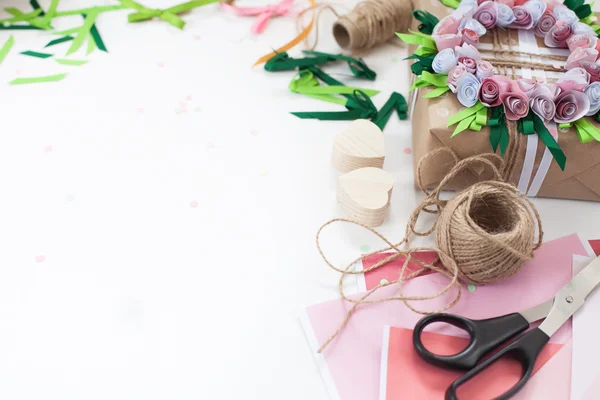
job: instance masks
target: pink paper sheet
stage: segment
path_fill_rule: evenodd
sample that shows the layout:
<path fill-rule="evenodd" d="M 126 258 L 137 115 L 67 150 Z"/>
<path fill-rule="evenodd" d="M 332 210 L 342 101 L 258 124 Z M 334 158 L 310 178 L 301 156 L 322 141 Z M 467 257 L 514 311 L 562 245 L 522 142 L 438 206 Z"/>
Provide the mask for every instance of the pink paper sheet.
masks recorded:
<path fill-rule="evenodd" d="M 385 325 L 390 325 L 412 329 L 421 316 L 411 311 L 398 301 L 363 306 L 358 309 L 342 332 L 321 355 L 316 355 L 332 397 L 343 400 L 374 400 L 378 399 L 381 356 L 381 333 Z M 551 297 L 571 279 L 571 259 L 573 254 L 588 255 L 576 234 L 546 243 L 537 251 L 535 259 L 530 262 L 516 275 L 497 285 L 478 287 L 473 293 L 463 289 L 463 296 L 451 312 L 473 318 L 488 318 L 513 312 L 537 305 Z M 337 299 L 306 308 L 302 322 L 314 352 L 337 329 L 352 304 Z M 436 274 L 416 278 L 405 284 L 406 293 L 432 294 L 447 284 L 447 279 Z M 449 293 L 426 304 L 422 302 L 415 306 L 430 309 L 447 303 L 454 293 Z M 567 323 L 551 340 L 555 343 L 566 343 L 572 327 Z M 397 294 L 397 288 L 393 284 L 372 294 L 373 299 L 391 296 Z M 444 330 L 439 332 L 456 335 L 463 332 Z"/>
<path fill-rule="evenodd" d="M 394 327 L 386 327 L 384 331 L 384 351 L 382 365 L 382 393 L 381 400 L 413 399 L 426 400 L 436 400 L 443 399 L 446 389 L 453 382 L 465 372 L 442 369 L 427 363 L 414 351 L 412 337 L 414 330 Z M 461 400 L 478 400 L 495 398 L 509 389 L 521 378 L 521 367 L 517 360 L 502 359 L 463 387 L 458 393 Z M 437 354 L 456 354 L 466 347 L 468 339 L 431 332 L 424 332 L 422 339 L 427 348 Z M 542 367 L 553 358 L 556 353 L 565 345 L 553 343 L 546 346 L 540 354 L 535 364 L 534 377 Z M 527 386 L 530 395 L 535 395 L 535 384 L 532 380 Z M 570 381 L 570 375 L 561 375 L 556 383 Z M 559 400 L 568 400 L 568 396 L 564 398 L 554 396 L 546 399 Z M 568 365 L 562 365 L 560 371 L 564 371 Z"/>

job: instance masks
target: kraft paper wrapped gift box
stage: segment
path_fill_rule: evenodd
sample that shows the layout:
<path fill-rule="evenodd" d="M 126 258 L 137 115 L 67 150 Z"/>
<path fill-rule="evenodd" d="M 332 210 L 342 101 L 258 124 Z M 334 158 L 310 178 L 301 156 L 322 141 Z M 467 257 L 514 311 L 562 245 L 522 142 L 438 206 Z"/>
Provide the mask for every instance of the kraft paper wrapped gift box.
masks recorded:
<path fill-rule="evenodd" d="M 600 201 L 600 142 L 580 143 L 575 128 L 565 131 L 558 131 L 558 143 L 566 156 L 566 167 L 563 172 L 558 165 L 548 154 L 544 157 L 546 146 L 539 140 L 518 134 L 518 140 L 522 141 L 514 170 L 508 180 L 531 196 Z M 415 183 L 417 167 L 420 159 L 430 151 L 440 147 L 447 147 L 454 151 L 460 159 L 479 154 L 493 152 L 489 140 L 490 128 L 486 127 L 477 132 L 466 130 L 451 138 L 455 126 L 447 127 L 448 117 L 455 114 L 464 108 L 458 101 L 455 95 L 449 92 L 437 99 L 427 99 L 422 96 L 433 89 L 423 88 L 415 91 L 411 97 Z M 430 188 L 435 187 L 454 164 L 450 154 L 443 153 L 434 160 L 429 160 L 422 170 L 422 183 Z M 452 181 L 447 189 L 460 190 L 479 181 L 491 178 L 491 172 L 481 168 L 469 168 Z M 453 11 L 446 7 L 437 0 L 413 0 L 414 9 L 426 10 L 441 19 Z M 520 33 L 514 30 L 510 32 L 497 30 L 501 42 L 506 45 L 510 42 L 513 48 L 518 47 Z M 483 49 L 491 43 L 493 35 L 489 34 L 482 37 Z M 528 158 L 532 161 L 521 178 L 529 144 Z M 538 38 L 535 44 L 543 52 L 545 47 L 542 40 Z M 592 117 L 586 119 L 596 126 L 600 126 Z M 413 29 L 417 29 L 419 21 L 413 21 Z M 550 73 L 549 79 L 558 75 Z M 411 46 L 409 51 L 414 52 L 415 47 Z M 535 139 L 538 147 L 533 147 Z M 524 73 L 518 70 L 517 75 Z M 538 76 L 533 70 L 533 76 Z M 548 168 L 547 161 L 551 160 Z"/>

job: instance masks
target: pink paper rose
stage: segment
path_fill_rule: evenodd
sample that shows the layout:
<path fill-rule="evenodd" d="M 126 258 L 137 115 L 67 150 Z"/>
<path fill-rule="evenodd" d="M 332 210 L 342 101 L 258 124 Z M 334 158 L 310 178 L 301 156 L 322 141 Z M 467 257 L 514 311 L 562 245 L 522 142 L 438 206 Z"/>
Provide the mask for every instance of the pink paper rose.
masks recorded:
<path fill-rule="evenodd" d="M 575 68 L 568 71 L 561 76 L 555 84 L 562 92 L 570 91 L 574 90 L 579 91 L 583 91 L 590 81 L 590 74 L 583 68 Z"/>
<path fill-rule="evenodd" d="M 572 90 L 570 91 L 566 91 L 560 94 L 555 100 L 556 111 L 555 120 L 558 123 L 571 123 L 581 118 L 587 114 L 590 108 L 590 101 L 587 95 L 580 91 Z"/>
<path fill-rule="evenodd" d="M 550 121 L 554 119 L 556 108 L 554 102 L 555 97 L 552 89 L 548 85 L 544 84 L 539 84 L 532 92 L 530 96 L 530 104 L 531 110 L 541 118 L 546 121 Z"/>
<path fill-rule="evenodd" d="M 592 40 L 589 36 L 581 34 L 576 34 L 572 36 L 566 41 L 566 43 L 570 51 L 572 52 L 577 48 L 591 48 Z"/>
<path fill-rule="evenodd" d="M 529 100 L 527 96 L 520 88 L 516 81 L 510 81 L 508 88 L 508 92 L 500 93 L 500 99 L 503 103 L 506 117 L 509 120 L 516 121 L 525 117 L 526 117 L 529 111 Z"/>
<path fill-rule="evenodd" d="M 466 28 L 461 31 L 463 43 L 466 43 L 470 45 L 474 45 L 478 44 L 479 40 L 479 35 L 474 31 Z"/>
<path fill-rule="evenodd" d="M 500 94 L 504 92 L 507 92 L 510 80 L 506 77 L 501 75 L 495 75 L 497 76 L 488 77 L 483 79 L 480 91 L 479 99 L 485 106 L 490 107 L 494 107 L 501 104 Z"/>
<path fill-rule="evenodd" d="M 496 2 L 499 4 L 503 4 L 511 8 L 512 9 L 515 5 L 514 0 L 497 0 Z"/>
<path fill-rule="evenodd" d="M 553 13 L 553 12 L 547 9 L 542 16 L 536 25 L 534 32 L 535 35 L 539 37 L 545 37 L 555 24 L 556 22 L 556 18 Z"/>
<path fill-rule="evenodd" d="M 476 76 L 479 80 L 483 80 L 484 78 L 491 77 L 493 74 L 493 66 L 490 62 L 482 60 L 477 60 L 479 61 L 476 61 L 477 66 L 476 71 Z"/>
<path fill-rule="evenodd" d="M 447 83 L 448 86 L 454 94 L 457 90 L 457 84 L 458 80 L 468 73 L 464 65 L 460 64 L 450 70 L 448 74 Z"/>
<path fill-rule="evenodd" d="M 598 57 L 598 50 L 594 49 L 588 48 L 577 47 L 570 55 L 567 60 L 565 67 L 565 69 L 570 70 L 581 66 L 581 62 L 595 62 Z"/>
<path fill-rule="evenodd" d="M 572 36 L 573 32 L 572 26 L 568 24 L 563 21 L 557 21 L 553 28 L 548 32 L 544 39 L 544 42 L 547 47 L 558 48 L 568 48 L 566 41 Z"/>
<path fill-rule="evenodd" d="M 590 76 L 590 83 L 593 82 L 600 82 L 600 65 L 599 65 L 595 62 L 582 62 L 581 64 L 582 66 Z"/>
<path fill-rule="evenodd" d="M 462 41 L 462 34 L 458 33 L 459 34 L 445 34 L 432 36 L 436 42 L 436 46 L 439 51 L 449 48 L 454 48 L 461 45 Z"/>
<path fill-rule="evenodd" d="M 455 53 L 459 58 L 462 57 L 467 57 L 471 58 L 475 60 L 479 60 L 482 59 L 481 54 L 477 48 L 472 45 L 469 45 L 465 43 L 463 43 L 460 47 L 456 47 L 455 49 Z"/>
<path fill-rule="evenodd" d="M 456 21 L 453 16 L 449 15 L 441 20 L 434 28 L 432 34 L 433 35 L 456 34 L 458 33 L 458 27 L 462 19 L 457 18 Z"/>
<path fill-rule="evenodd" d="M 476 73 L 477 65 L 476 61 L 474 59 L 467 57 L 462 57 L 458 58 L 458 63 L 463 65 L 466 68 L 467 72 L 474 74 Z"/>
<path fill-rule="evenodd" d="M 495 27 L 497 22 L 497 9 L 496 4 L 492 1 L 486 1 L 488 2 L 481 3 L 476 9 L 473 15 L 473 18 L 481 23 L 486 29 L 490 29 Z"/>
<path fill-rule="evenodd" d="M 533 18 L 530 12 L 525 8 L 521 6 L 514 6 L 513 11 L 515 18 L 514 22 L 508 26 L 508 28 L 528 30 L 532 28 L 534 24 Z"/>

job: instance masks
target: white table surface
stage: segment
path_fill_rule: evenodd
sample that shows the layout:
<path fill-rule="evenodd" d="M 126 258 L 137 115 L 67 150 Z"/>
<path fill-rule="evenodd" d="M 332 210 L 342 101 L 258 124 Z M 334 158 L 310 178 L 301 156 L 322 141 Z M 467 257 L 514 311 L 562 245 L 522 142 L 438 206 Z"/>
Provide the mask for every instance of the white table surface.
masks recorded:
<path fill-rule="evenodd" d="M 255 59 L 295 35 L 294 17 L 274 19 L 262 36 L 249 33 L 252 20 L 225 14 L 215 6 L 206 6 L 185 17 L 187 25 L 182 32 L 161 21 L 128 24 L 123 11 L 102 14 L 97 24 L 110 53 L 94 52 L 86 66 L 70 67 L 17 54 L 25 50 L 41 50 L 51 36 L 43 31 L 0 31 L 1 43 L 12 33 L 17 43 L 0 68 L 1 141 L 0 274 L 0 399 L 252 399 L 321 400 L 327 396 L 297 318 L 302 307 L 337 297 L 337 275 L 326 267 L 316 251 L 314 237 L 319 224 L 342 213 L 335 200 L 336 173 L 330 165 L 332 139 L 347 123 L 300 120 L 288 112 L 340 108 L 287 91 L 292 72 L 270 73 L 251 66 Z M 409 214 L 421 197 L 413 188 L 410 122 L 399 122 L 394 113 L 385 131 L 387 156 L 384 168 L 396 178 L 390 213 L 381 231 L 392 238 L 400 238 Z M 388 44 L 365 56 L 368 65 L 379 74 L 375 83 L 350 79 L 345 64 L 326 68 L 346 83 L 383 90 L 374 100 L 379 108 L 393 90 L 408 95 L 406 49 Z M 600 236 L 600 204 L 558 200 L 534 200 L 544 220 L 547 240 L 575 232 L 590 238 Z M 354 259 L 364 244 L 375 250 L 380 244 L 369 235 L 353 228 L 333 227 L 326 236 L 325 247 L 338 262 Z M 66 71 L 70 73 L 63 82 L 9 87 L 7 82 L 18 76 L 46 75 Z M 319 51 L 339 52 L 329 33 L 332 17 L 324 17 Z M 101 0 L 64 0 L 59 10 L 98 4 Z M 80 17 L 56 19 L 57 29 L 81 25 Z M 50 49 L 63 55 L 69 44 Z M 163 7 L 179 1 L 153 1 Z M 175 111 L 184 105 L 188 112 Z"/>

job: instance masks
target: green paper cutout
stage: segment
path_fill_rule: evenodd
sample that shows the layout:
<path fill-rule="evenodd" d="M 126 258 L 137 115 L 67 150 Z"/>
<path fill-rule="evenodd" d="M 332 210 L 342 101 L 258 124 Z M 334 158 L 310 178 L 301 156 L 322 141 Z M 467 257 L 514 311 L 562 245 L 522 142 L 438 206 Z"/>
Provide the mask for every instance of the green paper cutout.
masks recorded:
<path fill-rule="evenodd" d="M 439 19 L 435 16 L 427 11 L 421 10 L 416 10 L 412 12 L 415 19 L 416 19 L 422 23 L 418 27 L 419 32 L 426 34 L 431 35 L 435 26 L 439 23 Z"/>
<path fill-rule="evenodd" d="M 59 35 L 64 36 L 71 35 L 77 33 L 78 33 L 81 28 L 82 27 L 75 27 L 77 28 L 66 29 L 68 30 L 58 31 L 52 32 L 53 35 Z"/>
<path fill-rule="evenodd" d="M 80 66 L 85 64 L 89 61 L 84 60 L 64 59 L 53 59 L 58 63 L 63 65 L 76 66 Z"/>
<path fill-rule="evenodd" d="M 48 58 L 53 56 L 53 54 L 37 52 L 33 51 L 25 51 L 20 53 L 20 54 L 30 56 L 39 58 L 44 59 Z"/>
<path fill-rule="evenodd" d="M 58 4 L 60 0 L 52 0 L 47 12 L 46 11 L 45 16 L 43 13 L 42 23 L 50 27 L 51 25 L 52 19 L 54 18 Z"/>
<path fill-rule="evenodd" d="M 435 89 L 423 96 L 424 98 L 428 98 L 430 99 L 439 97 L 450 90 L 450 88 L 448 87 L 439 87 Z"/>
<path fill-rule="evenodd" d="M 264 68 L 267 71 L 271 72 L 291 70 L 298 68 L 304 68 L 310 66 L 320 65 L 325 63 L 330 60 L 326 57 L 318 57 L 298 58 L 294 58 L 290 57 L 286 52 L 278 53 L 278 54 L 266 62 Z"/>
<path fill-rule="evenodd" d="M 90 33 L 92 38 L 95 43 L 96 47 L 100 50 L 106 52 L 108 52 L 106 47 L 95 24 L 94 23 L 90 29 Z"/>
<path fill-rule="evenodd" d="M 390 97 L 387 101 L 377 113 L 377 115 L 373 117 L 372 122 L 376 125 L 383 131 L 392 114 L 393 110 L 395 109 L 397 113 L 400 120 L 405 120 L 408 116 L 408 105 L 404 97 L 400 94 L 396 92 L 393 92 Z"/>
<path fill-rule="evenodd" d="M 463 110 L 451 116 L 448 120 L 447 126 L 449 127 L 468 117 L 474 115 L 481 109 L 486 107 L 480 102 L 476 102 L 478 103 L 469 108 Z"/>
<path fill-rule="evenodd" d="M 39 77 L 19 78 L 13 80 L 9 82 L 10 85 L 29 84 L 35 83 L 52 82 L 59 81 L 65 78 L 67 74 L 63 72 L 63 74 L 52 75 Z"/>
<path fill-rule="evenodd" d="M 0 24 L 0 30 L 40 30 L 40 28 L 30 25 L 9 25 L 5 26 Z"/>
<path fill-rule="evenodd" d="M 90 34 L 88 37 L 87 46 L 86 55 L 88 55 L 96 49 L 96 43 L 94 39 Z"/>
<path fill-rule="evenodd" d="M 566 165 L 566 156 L 552 135 L 549 131 L 540 117 L 531 111 L 530 111 L 529 115 L 531 116 L 532 122 L 539 137 L 546 146 L 561 169 L 563 172 Z"/>
<path fill-rule="evenodd" d="M 5 58 L 12 48 L 14 44 L 14 37 L 15 36 L 11 35 L 4 44 L 0 50 L 0 63 L 2 63 Z"/>
<path fill-rule="evenodd" d="M 181 29 L 185 26 L 185 22 L 177 15 L 179 14 L 193 9 L 202 6 L 222 1 L 223 0 L 201 0 L 189 1 L 163 10 L 159 9 L 154 9 L 148 8 L 132 0 L 118 0 L 124 5 L 130 8 L 134 8 L 137 12 L 132 13 L 128 15 L 128 21 L 131 23 L 149 20 L 155 18 L 159 18 L 177 28 Z"/>
<path fill-rule="evenodd" d="M 71 36 L 63 36 L 65 37 L 58 38 L 51 41 L 43 47 L 45 47 L 46 48 L 52 46 L 69 41 L 73 40 L 74 38 Z"/>
<path fill-rule="evenodd" d="M 308 55 L 312 55 L 318 57 L 322 57 L 327 59 L 333 61 L 339 60 L 347 62 L 350 69 L 354 76 L 371 80 L 376 80 L 376 72 L 370 69 L 366 64 L 363 59 L 346 56 L 342 54 L 332 54 L 320 52 L 304 50 L 303 53 Z"/>
<path fill-rule="evenodd" d="M 593 125 L 584 118 L 582 118 L 574 122 L 577 132 L 579 138 L 582 143 L 587 143 L 591 142 L 595 140 L 600 142 L 600 130 Z"/>
<path fill-rule="evenodd" d="M 24 21 L 28 23 L 41 29 L 50 29 L 50 25 L 43 23 L 42 19 L 37 16 L 42 13 L 42 9 L 38 9 L 31 13 L 26 14 L 22 12 L 16 8 L 12 7 L 8 7 L 3 10 L 14 16 L 6 22 L 17 22 Z M 1 22 L 5 21 L 0 21 Z"/>

